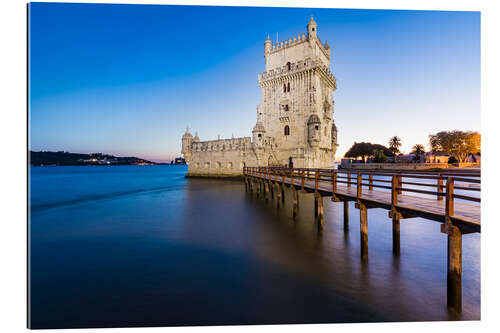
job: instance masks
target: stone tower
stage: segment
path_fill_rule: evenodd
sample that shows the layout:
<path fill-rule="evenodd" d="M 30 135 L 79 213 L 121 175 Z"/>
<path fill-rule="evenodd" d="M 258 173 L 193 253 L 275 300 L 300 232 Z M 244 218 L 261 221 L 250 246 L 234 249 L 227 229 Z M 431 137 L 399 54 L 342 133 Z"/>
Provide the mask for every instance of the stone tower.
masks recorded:
<path fill-rule="evenodd" d="M 262 92 L 262 99 L 257 108 L 256 123 L 252 131 L 252 137 L 247 137 L 201 141 L 196 133 L 194 139 L 188 128 L 182 138 L 182 151 L 188 164 L 188 176 L 232 177 L 241 175 L 245 166 L 289 166 L 292 162 L 294 167 L 323 168 L 332 168 L 337 147 L 337 130 L 333 118 L 334 103 L 333 94 L 336 88 L 336 79 L 330 71 L 330 48 L 326 41 L 323 45 L 318 36 L 318 26 L 312 17 L 307 25 L 307 34 L 303 33 L 283 41 L 273 44 L 268 35 L 264 43 L 265 71 L 257 76 Z"/>
<path fill-rule="evenodd" d="M 330 71 L 330 48 L 326 41 L 323 45 L 318 36 L 318 27 L 312 16 L 307 26 L 307 35 L 303 34 L 275 44 L 268 39 L 264 42 L 264 54 L 266 71 L 259 75 L 259 84 L 262 89 L 262 101 L 258 108 L 258 124 L 262 125 L 267 139 L 274 142 L 275 150 L 269 153 L 274 155 L 280 164 L 286 165 L 291 157 L 295 167 L 332 167 L 337 146 L 337 131 L 333 118 L 333 108 L 334 104 L 333 93 L 336 89 L 336 79 Z"/>

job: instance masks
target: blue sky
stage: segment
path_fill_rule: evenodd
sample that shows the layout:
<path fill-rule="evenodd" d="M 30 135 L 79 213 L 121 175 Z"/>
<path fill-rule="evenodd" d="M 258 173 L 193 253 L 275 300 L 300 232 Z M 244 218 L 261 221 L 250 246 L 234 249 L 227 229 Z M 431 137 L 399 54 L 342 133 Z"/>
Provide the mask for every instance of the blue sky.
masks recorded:
<path fill-rule="evenodd" d="M 310 15 L 314 15 L 321 41 L 327 40 L 332 49 L 332 71 L 337 79 L 334 119 L 339 130 L 339 149 L 336 157 L 341 157 L 354 142 L 367 141 L 384 144 L 394 135 L 401 137 L 406 153 L 417 143 L 427 146 L 429 134 L 442 130 L 480 130 L 480 12 L 410 11 L 188 6 L 31 3 L 30 8 L 29 32 L 30 62 L 30 150 L 62 150 L 74 152 L 101 152 L 124 156 L 137 156 L 157 161 L 166 161 L 180 154 L 181 137 L 187 124 L 204 140 L 235 136 L 250 136 L 261 95 L 256 75 L 264 71 L 263 44 L 268 34 L 275 40 L 278 31 L 280 40 L 305 32 Z"/>

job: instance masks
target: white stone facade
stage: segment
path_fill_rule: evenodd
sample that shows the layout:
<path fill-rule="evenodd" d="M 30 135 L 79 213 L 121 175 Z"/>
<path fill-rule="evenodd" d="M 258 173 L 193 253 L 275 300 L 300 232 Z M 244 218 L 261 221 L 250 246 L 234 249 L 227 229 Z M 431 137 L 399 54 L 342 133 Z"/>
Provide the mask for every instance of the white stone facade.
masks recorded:
<path fill-rule="evenodd" d="M 312 17 L 307 26 L 307 33 L 273 44 L 268 37 L 264 44 L 264 52 L 266 71 L 258 76 L 258 81 L 262 91 L 262 100 L 257 109 L 257 122 L 252 131 L 252 137 L 226 139 L 209 141 L 200 141 L 197 135 L 193 138 L 188 129 L 182 139 L 182 152 L 188 164 L 188 176 L 240 176 L 244 166 L 288 166 L 292 161 L 293 167 L 322 168 L 333 167 L 335 153 L 337 148 L 337 130 L 333 118 L 334 104 L 333 93 L 336 88 L 336 79 L 330 71 L 330 47 L 326 42 L 322 44 L 317 35 L 317 26 Z"/>

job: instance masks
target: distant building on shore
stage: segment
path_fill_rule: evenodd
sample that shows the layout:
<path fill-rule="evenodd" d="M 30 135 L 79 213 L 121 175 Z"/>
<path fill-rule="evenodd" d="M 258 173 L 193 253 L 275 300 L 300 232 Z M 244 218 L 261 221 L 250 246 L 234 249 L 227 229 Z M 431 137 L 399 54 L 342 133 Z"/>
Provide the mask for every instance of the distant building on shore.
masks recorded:
<path fill-rule="evenodd" d="M 257 109 L 257 121 L 250 137 L 200 141 L 197 132 L 193 138 L 188 128 L 182 138 L 182 152 L 188 165 L 188 176 L 232 176 L 241 175 L 244 166 L 287 166 L 311 168 L 316 167 L 333 167 L 335 154 L 337 147 L 337 129 L 333 120 L 334 104 L 333 93 L 336 89 L 336 79 L 330 71 L 330 45 L 321 42 L 317 35 L 317 25 L 312 17 L 307 26 L 307 33 L 273 44 L 268 37 L 264 44 L 265 72 L 258 75 L 258 81 L 262 91 L 262 100 Z"/>
<path fill-rule="evenodd" d="M 186 160 L 184 158 L 180 157 L 176 158 L 171 162 L 171 164 L 180 165 L 184 165 L 186 164 Z"/>

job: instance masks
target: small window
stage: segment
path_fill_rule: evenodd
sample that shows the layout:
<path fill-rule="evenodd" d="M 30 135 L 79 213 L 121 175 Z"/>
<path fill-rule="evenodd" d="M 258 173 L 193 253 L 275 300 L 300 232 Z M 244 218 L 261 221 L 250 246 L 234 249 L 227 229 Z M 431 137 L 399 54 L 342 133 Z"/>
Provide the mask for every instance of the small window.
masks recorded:
<path fill-rule="evenodd" d="M 284 110 L 287 111 L 289 111 L 289 107 L 288 104 L 284 106 Z"/>
<path fill-rule="evenodd" d="M 288 83 L 287 86 L 287 91 L 290 92 L 290 83 Z"/>
<path fill-rule="evenodd" d="M 288 125 L 287 124 L 284 128 L 284 135 L 286 136 L 290 135 L 290 129 Z"/>
<path fill-rule="evenodd" d="M 258 134 L 258 138 L 262 138 L 262 134 Z"/>
<path fill-rule="evenodd" d="M 312 28 L 313 33 L 315 30 L 315 28 Z"/>
<path fill-rule="evenodd" d="M 317 124 L 315 127 L 315 130 L 319 130 L 319 126 Z"/>
<path fill-rule="evenodd" d="M 284 88 L 283 91 L 286 92 L 286 84 L 284 84 Z"/>
<path fill-rule="evenodd" d="M 291 63 L 289 62 L 287 62 L 286 67 L 287 65 L 287 70 L 290 71 L 291 69 Z"/>

